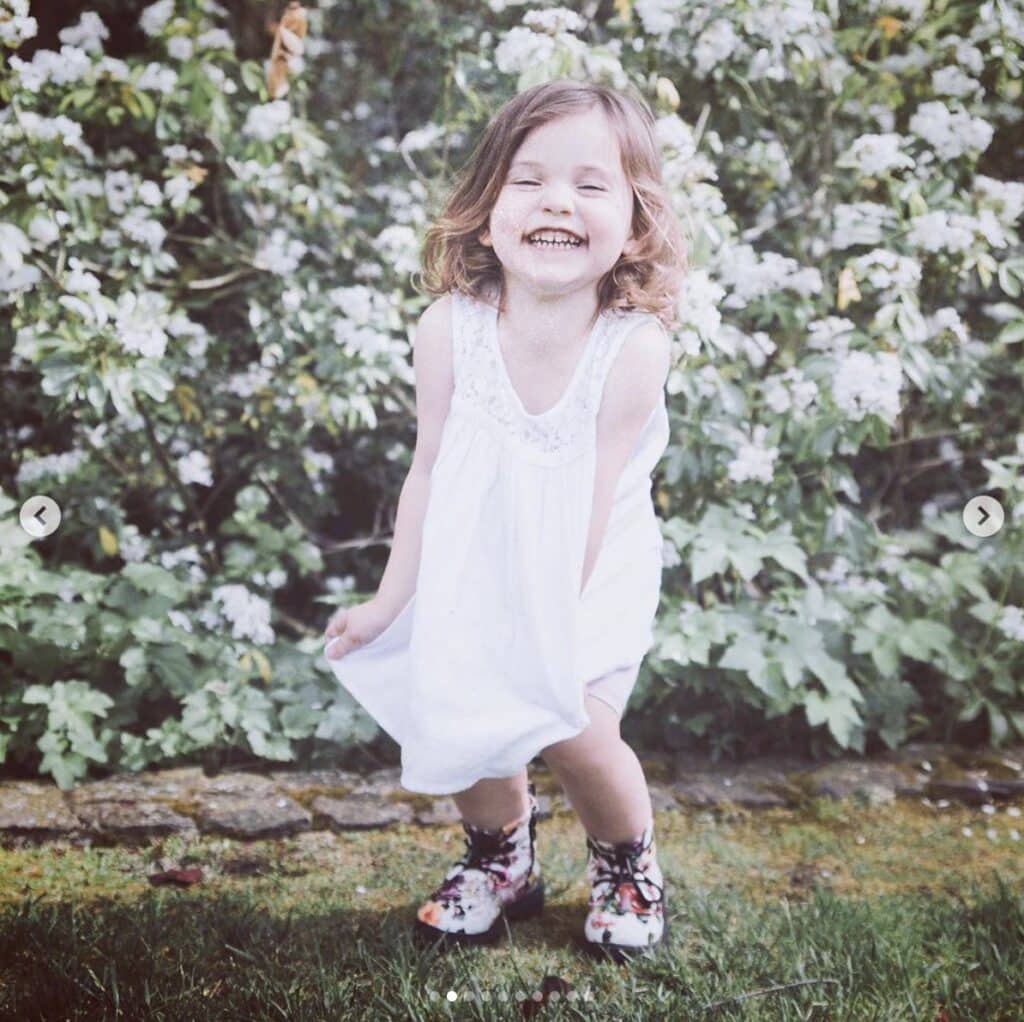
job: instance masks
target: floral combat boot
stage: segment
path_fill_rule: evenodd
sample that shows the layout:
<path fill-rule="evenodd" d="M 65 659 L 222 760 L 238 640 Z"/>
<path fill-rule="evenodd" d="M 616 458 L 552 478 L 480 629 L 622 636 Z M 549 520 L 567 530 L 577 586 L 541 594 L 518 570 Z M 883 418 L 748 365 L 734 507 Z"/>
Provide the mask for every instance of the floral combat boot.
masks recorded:
<path fill-rule="evenodd" d="M 637 839 L 617 844 L 606 843 L 587 835 L 588 860 L 587 877 L 592 886 L 583 937 L 584 947 L 597 957 L 610 957 L 618 963 L 648 953 L 661 942 L 666 933 L 664 879 L 657 861 L 652 822 Z"/>
<path fill-rule="evenodd" d="M 528 786 L 529 809 L 522 817 L 499 828 L 487 830 L 462 822 L 466 844 L 466 852 L 447 872 L 442 883 L 418 909 L 413 935 L 421 942 L 439 942 L 442 948 L 450 944 L 493 944 L 504 931 L 503 916 L 511 920 L 526 919 L 541 913 L 544 901 L 544 887 L 535 853 L 536 822 L 539 810 L 533 783 Z"/>

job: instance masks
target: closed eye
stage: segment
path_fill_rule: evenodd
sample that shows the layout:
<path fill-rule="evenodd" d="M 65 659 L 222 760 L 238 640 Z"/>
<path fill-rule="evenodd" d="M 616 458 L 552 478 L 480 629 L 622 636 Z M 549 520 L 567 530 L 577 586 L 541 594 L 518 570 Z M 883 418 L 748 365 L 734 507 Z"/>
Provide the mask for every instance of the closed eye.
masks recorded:
<path fill-rule="evenodd" d="M 518 185 L 535 185 L 539 183 L 531 180 L 518 180 L 511 183 Z M 606 189 L 601 186 L 595 185 L 583 185 L 582 188 L 600 191 L 605 191 Z"/>

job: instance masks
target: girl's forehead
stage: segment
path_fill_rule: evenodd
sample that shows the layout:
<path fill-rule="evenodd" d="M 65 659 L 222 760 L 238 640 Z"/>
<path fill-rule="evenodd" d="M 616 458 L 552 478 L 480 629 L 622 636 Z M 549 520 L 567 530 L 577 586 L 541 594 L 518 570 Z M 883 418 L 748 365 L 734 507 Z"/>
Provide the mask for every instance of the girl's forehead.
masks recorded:
<path fill-rule="evenodd" d="M 572 115 L 562 115 L 531 130 L 523 140 L 512 159 L 512 164 L 533 163 L 540 167 L 565 163 L 584 169 L 600 168 L 613 175 L 622 168 L 622 156 L 618 136 L 610 119 L 600 109 Z"/>

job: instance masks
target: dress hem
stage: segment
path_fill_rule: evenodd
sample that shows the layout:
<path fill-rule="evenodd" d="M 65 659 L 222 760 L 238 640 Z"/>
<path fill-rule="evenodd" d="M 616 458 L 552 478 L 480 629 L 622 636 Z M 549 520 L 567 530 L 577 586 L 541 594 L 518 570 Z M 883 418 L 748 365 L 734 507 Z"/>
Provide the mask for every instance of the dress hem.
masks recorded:
<path fill-rule="evenodd" d="M 570 726 L 556 731 L 553 737 L 547 739 L 534 750 L 519 767 L 513 768 L 507 773 L 487 773 L 456 782 L 439 782 L 433 785 L 428 781 L 416 781 L 415 776 L 410 780 L 404 769 L 399 779 L 400 786 L 406 790 L 419 794 L 438 795 L 452 795 L 463 791 L 471 787 L 478 781 L 484 779 L 500 779 L 508 777 L 529 764 L 542 750 L 552 744 L 579 735 L 590 725 L 591 720 L 584 709 L 585 722 L 580 727 Z"/>

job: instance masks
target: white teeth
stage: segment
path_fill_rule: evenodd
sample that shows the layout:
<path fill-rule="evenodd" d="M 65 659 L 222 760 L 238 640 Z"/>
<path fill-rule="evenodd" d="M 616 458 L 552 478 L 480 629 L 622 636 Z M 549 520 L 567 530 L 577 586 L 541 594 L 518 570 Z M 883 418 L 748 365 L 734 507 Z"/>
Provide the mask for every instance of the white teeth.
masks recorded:
<path fill-rule="evenodd" d="M 539 234 L 527 239 L 531 245 L 550 247 L 573 248 L 579 247 L 582 243 L 581 240 L 571 238 L 565 235 L 549 234 Z"/>

